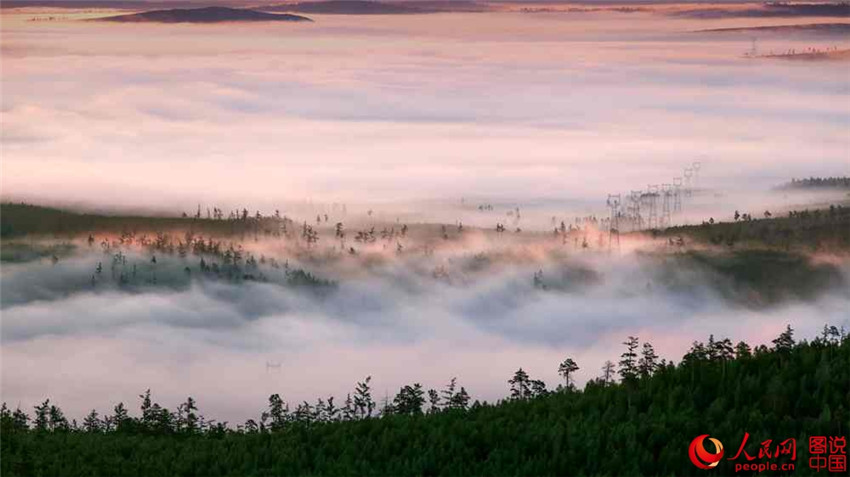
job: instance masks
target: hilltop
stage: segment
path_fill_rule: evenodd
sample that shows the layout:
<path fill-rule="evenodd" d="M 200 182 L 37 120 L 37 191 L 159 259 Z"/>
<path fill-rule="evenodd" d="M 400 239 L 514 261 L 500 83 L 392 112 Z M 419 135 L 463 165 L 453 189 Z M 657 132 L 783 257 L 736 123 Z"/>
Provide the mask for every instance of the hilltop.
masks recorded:
<path fill-rule="evenodd" d="M 297 12 L 304 13 L 327 14 L 365 15 L 388 14 L 403 14 L 424 13 L 421 9 L 400 4 L 360 0 L 330 0 L 326 1 L 304 2 L 291 4 L 273 5 L 261 7 L 258 10 L 278 12 Z"/>
<path fill-rule="evenodd" d="M 755 26 L 728 28 L 719 28 L 698 30 L 696 33 L 758 33 L 789 34 L 807 34 L 830 35 L 845 35 L 850 32 L 850 24 L 846 23 L 814 23 L 810 24 L 773 25 L 767 26 Z"/>
<path fill-rule="evenodd" d="M 487 5 L 471 1 L 460 0 L 456 1 L 429 0 L 400 2 L 396 1 L 389 2 L 365 0 L 329 0 L 325 1 L 311 1 L 295 3 L 269 5 L 257 8 L 257 10 L 272 12 L 291 12 L 321 14 L 358 15 L 382 15 L 415 14 L 446 12 L 478 12 L 490 10 Z"/>
<path fill-rule="evenodd" d="M 253 10 L 224 7 L 203 7 L 205 8 L 156 10 L 132 14 L 120 15 L 94 19 L 94 21 L 102 21 L 132 23 L 206 23 L 239 22 L 276 21 L 303 22 L 313 22 L 309 18 L 297 15 L 268 13 Z"/>

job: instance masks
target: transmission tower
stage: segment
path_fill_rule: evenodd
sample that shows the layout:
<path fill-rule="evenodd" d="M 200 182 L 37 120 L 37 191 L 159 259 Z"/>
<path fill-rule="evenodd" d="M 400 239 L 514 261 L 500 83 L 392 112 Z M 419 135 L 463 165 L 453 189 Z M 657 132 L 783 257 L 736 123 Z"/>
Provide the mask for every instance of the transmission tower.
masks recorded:
<path fill-rule="evenodd" d="M 697 161 L 692 164 L 692 166 L 694 173 L 694 187 L 695 189 L 699 189 L 700 184 L 699 177 L 699 173 L 701 166 L 701 162 Z"/>
<path fill-rule="evenodd" d="M 662 203 L 661 228 L 665 228 L 671 226 L 671 210 L 672 188 L 672 184 L 665 183 L 661 185 Z"/>
<path fill-rule="evenodd" d="M 758 40 L 756 37 L 752 37 L 754 38 L 751 38 L 751 48 L 748 53 L 749 56 L 754 58 L 758 56 Z"/>
<path fill-rule="evenodd" d="M 630 193 L 629 198 L 631 206 L 632 222 L 632 230 L 641 230 L 643 227 L 641 212 L 642 191 L 636 191 L 632 190 Z"/>
<path fill-rule="evenodd" d="M 683 182 L 682 177 L 675 177 L 673 180 L 673 192 L 674 196 L 673 208 L 674 213 L 681 213 L 682 209 L 681 190 Z"/>
<path fill-rule="evenodd" d="M 608 194 L 607 205 L 610 211 L 609 228 L 609 251 L 611 248 L 613 240 L 616 236 L 617 249 L 619 250 L 620 245 L 619 222 L 619 216 L 620 212 L 619 210 L 621 203 L 621 198 L 620 194 Z"/>
<path fill-rule="evenodd" d="M 648 212 L 647 223 L 647 227 L 650 229 L 658 228 L 657 204 L 659 185 L 648 185 L 647 192 L 643 196 L 647 205 Z"/>
<path fill-rule="evenodd" d="M 690 198 L 692 191 L 692 185 L 693 169 L 689 167 L 684 169 L 684 173 L 683 173 L 685 181 L 685 195 Z"/>

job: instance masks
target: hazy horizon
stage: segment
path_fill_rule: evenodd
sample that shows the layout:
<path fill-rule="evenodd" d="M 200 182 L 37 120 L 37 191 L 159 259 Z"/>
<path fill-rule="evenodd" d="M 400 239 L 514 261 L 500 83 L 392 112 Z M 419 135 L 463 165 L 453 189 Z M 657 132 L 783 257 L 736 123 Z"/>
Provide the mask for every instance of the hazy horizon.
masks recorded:
<path fill-rule="evenodd" d="M 29 14 L 3 14 L 3 199 L 140 207 L 192 209 L 199 203 L 267 209 L 282 201 L 377 202 L 477 199 L 524 201 L 558 198 L 604 203 L 606 195 L 670 181 L 696 160 L 703 162 L 702 183 L 725 190 L 767 190 L 794 177 L 846 174 L 850 143 L 844 134 L 850 121 L 844 102 L 848 86 L 844 63 L 741 60 L 740 55 L 751 47 L 749 35 L 703 35 L 691 30 L 728 26 L 775 24 L 776 19 L 686 20 L 642 14 L 604 13 L 569 15 L 502 13 L 458 13 L 417 16 L 318 16 L 314 24 L 188 25 L 106 25 L 80 21 L 28 22 Z M 758 46 L 764 52 L 792 47 L 850 45 L 849 38 L 834 37 L 762 38 Z M 806 23 L 806 18 L 780 23 Z"/>

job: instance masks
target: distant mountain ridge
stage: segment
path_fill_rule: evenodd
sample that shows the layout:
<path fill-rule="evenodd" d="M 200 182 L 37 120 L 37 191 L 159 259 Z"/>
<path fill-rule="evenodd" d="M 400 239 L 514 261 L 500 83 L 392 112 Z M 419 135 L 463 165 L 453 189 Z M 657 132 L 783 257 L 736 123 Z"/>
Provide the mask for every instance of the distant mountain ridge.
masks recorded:
<path fill-rule="evenodd" d="M 155 10 L 138 13 L 97 18 L 91 20 L 98 21 L 133 23 L 206 23 L 239 22 L 278 21 L 295 22 L 313 22 L 310 18 L 298 15 L 269 13 L 254 10 L 212 6 L 203 8 Z"/>
<path fill-rule="evenodd" d="M 845 35 L 850 32 L 850 23 L 815 23 L 813 24 L 770 25 L 766 26 L 753 26 L 726 28 L 705 29 L 696 31 L 696 33 L 774 33 L 778 34 L 805 33 L 832 35 Z"/>
<path fill-rule="evenodd" d="M 360 15 L 387 15 L 433 13 L 442 12 L 477 12 L 488 11 L 493 8 L 485 4 L 467 0 L 449 1 L 441 0 L 378 1 L 370 0 L 321 0 L 293 3 L 276 4 L 256 7 L 256 10 L 271 12 L 291 12 L 321 14 Z"/>
<path fill-rule="evenodd" d="M 834 3 L 796 3 L 774 2 L 764 4 L 756 8 L 731 8 L 716 7 L 692 9 L 675 12 L 671 15 L 691 18 L 704 19 L 743 18 L 821 17 L 829 17 L 850 18 L 850 3 L 846 2 Z"/>
<path fill-rule="evenodd" d="M 258 10 L 267 11 L 291 12 L 322 14 L 341 14 L 354 15 L 361 14 L 365 15 L 386 14 L 402 14 L 423 13 L 419 8 L 395 3 L 388 3 L 375 1 L 359 0 L 329 0 L 327 1 L 316 1 L 258 7 Z"/>

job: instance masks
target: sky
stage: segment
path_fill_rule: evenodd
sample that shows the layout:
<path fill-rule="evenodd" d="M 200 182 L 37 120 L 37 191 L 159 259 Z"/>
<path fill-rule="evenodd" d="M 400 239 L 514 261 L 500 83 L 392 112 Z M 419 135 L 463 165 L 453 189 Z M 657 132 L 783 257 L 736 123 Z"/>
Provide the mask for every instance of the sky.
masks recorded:
<path fill-rule="evenodd" d="M 622 14 L 607 12 L 568 15 L 504 13 L 366 17 L 318 16 L 313 24 L 191 25 L 118 25 L 75 21 L 27 22 L 35 14 L 3 15 L 2 135 L 2 196 L 9 199 L 88 205 L 192 210 L 198 202 L 272 210 L 293 201 L 395 204 L 407 201 L 450 200 L 555 200 L 604 203 L 605 195 L 670 182 L 695 160 L 703 163 L 703 183 L 726 191 L 767 189 L 795 177 L 847 173 L 848 73 L 844 63 L 749 61 L 739 57 L 752 46 L 748 35 L 713 36 L 691 32 L 697 29 L 770 23 L 759 19 L 695 21 L 642 13 Z M 758 47 L 764 52 L 804 46 L 849 46 L 845 37 L 790 38 L 762 37 Z"/>

